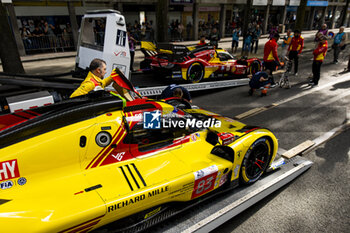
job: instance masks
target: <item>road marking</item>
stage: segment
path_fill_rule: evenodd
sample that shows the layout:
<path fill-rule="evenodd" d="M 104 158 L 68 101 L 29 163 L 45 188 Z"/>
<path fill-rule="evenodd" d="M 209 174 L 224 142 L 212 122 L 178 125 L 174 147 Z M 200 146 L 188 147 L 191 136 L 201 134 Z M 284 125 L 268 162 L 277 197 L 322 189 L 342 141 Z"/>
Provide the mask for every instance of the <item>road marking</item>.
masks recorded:
<path fill-rule="evenodd" d="M 336 81 L 330 82 L 316 88 L 313 88 L 304 92 L 300 93 L 296 95 L 283 100 L 279 101 L 268 106 L 260 107 L 252 109 L 246 112 L 240 114 L 234 117 L 234 119 L 240 120 L 244 118 L 250 117 L 262 112 L 280 105 L 291 101 L 304 96 L 323 89 L 344 81 L 347 81 L 350 76 L 350 74 L 346 74 L 348 75 L 342 75 L 345 76 L 341 78 Z M 346 92 L 345 92 L 340 96 L 336 96 L 333 98 L 323 103 L 324 104 L 328 103 L 328 104 L 333 102 L 350 94 Z"/>
<path fill-rule="evenodd" d="M 314 88 L 311 89 L 303 92 L 291 97 L 284 100 L 279 101 L 275 103 L 275 104 L 279 105 L 293 100 L 309 94 L 323 89 L 329 87 L 333 85 L 341 82 L 346 81 L 350 78 L 350 74 L 345 74 L 343 78 L 337 79 L 336 81 L 330 82 L 321 86 Z"/>
<path fill-rule="evenodd" d="M 252 116 L 264 111 L 269 110 L 267 109 L 273 108 L 277 106 L 276 104 L 272 104 L 267 106 L 266 106 L 252 109 L 248 111 L 238 115 L 234 117 L 234 119 L 239 120 L 243 119 L 244 118 Z"/>
<path fill-rule="evenodd" d="M 330 105 L 335 102 L 345 97 L 350 95 L 350 92 L 343 92 L 342 94 L 334 96 L 334 97 L 327 100 L 311 107 L 309 107 L 302 111 L 299 111 L 297 114 L 301 116 L 306 116 L 310 115 L 311 112 L 318 108 L 320 108 L 324 106 Z M 275 123 L 274 124 L 274 128 L 282 128 L 291 121 L 294 121 L 295 119 L 295 115 L 291 115 Z M 347 114 L 349 115 L 348 112 Z M 348 117 L 347 119 L 349 119 Z M 310 114 L 307 114 L 308 113 Z"/>
<path fill-rule="evenodd" d="M 284 158 L 289 159 L 301 153 L 311 147 L 315 144 L 315 142 L 310 140 L 308 140 L 291 149 L 287 151 L 281 155 Z"/>
<path fill-rule="evenodd" d="M 350 129 L 350 122 L 348 117 L 348 121 L 345 123 L 333 129 L 322 135 L 318 137 L 313 140 L 314 144 L 313 146 L 304 151 L 305 154 L 310 152 L 310 151 L 314 149 L 320 145 L 326 142 L 343 132 L 349 129 Z"/>
<path fill-rule="evenodd" d="M 305 160 L 307 161 L 302 161 L 295 167 L 279 176 L 256 189 L 248 193 L 242 197 L 228 205 L 222 209 L 212 214 L 188 228 L 181 232 L 187 233 L 196 232 L 200 233 L 203 232 L 209 232 L 230 219 L 236 216 L 243 211 L 256 203 L 274 191 L 285 185 L 305 171 L 313 164 L 311 161 Z"/>
<path fill-rule="evenodd" d="M 265 111 L 265 107 L 258 107 L 260 108 L 255 108 L 243 113 L 236 116 L 234 118 L 239 120 L 244 118 L 250 116 L 257 114 L 263 111 Z"/>

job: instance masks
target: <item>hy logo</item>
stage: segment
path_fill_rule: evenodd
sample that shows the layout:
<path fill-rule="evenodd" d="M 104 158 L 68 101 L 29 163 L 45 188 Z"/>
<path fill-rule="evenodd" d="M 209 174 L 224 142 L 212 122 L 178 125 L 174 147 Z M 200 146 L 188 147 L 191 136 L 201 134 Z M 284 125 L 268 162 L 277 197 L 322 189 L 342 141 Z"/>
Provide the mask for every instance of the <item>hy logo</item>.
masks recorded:
<path fill-rule="evenodd" d="M 149 112 L 144 112 L 143 119 L 143 127 L 146 129 L 160 129 L 161 125 L 161 114 L 159 110 L 155 111 Z"/>

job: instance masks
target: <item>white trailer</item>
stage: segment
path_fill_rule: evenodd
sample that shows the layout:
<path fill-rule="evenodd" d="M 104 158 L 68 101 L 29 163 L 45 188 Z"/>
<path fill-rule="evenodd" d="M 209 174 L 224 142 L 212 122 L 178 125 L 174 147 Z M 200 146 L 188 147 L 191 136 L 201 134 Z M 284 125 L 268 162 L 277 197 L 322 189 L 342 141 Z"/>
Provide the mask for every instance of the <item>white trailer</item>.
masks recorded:
<path fill-rule="evenodd" d="M 76 63 L 76 72 L 83 72 L 88 70 L 90 63 L 94 58 L 99 58 L 107 62 L 107 74 L 110 74 L 115 67 L 119 68 L 128 79 L 130 75 L 130 54 L 126 28 L 126 22 L 124 16 L 119 12 L 115 10 L 98 10 L 94 11 L 89 11 L 83 16 L 81 25 L 77 50 Z"/>

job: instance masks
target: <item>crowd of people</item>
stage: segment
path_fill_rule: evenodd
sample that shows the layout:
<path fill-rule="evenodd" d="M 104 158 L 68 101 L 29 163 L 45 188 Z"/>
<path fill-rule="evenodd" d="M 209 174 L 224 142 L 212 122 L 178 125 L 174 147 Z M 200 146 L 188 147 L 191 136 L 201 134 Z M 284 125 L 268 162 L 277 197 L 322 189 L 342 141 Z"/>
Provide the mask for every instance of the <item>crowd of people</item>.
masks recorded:
<path fill-rule="evenodd" d="M 309 85 L 313 87 L 317 86 L 320 80 L 321 68 L 328 50 L 328 41 L 333 41 L 332 48 L 334 53 L 333 56 L 333 63 L 337 65 L 340 51 L 345 49 L 346 44 L 345 43 L 346 37 L 343 26 L 339 28 L 339 32 L 335 34 L 332 32 L 328 31 L 326 23 L 317 31 L 314 40 L 315 45 L 313 52 L 312 75 L 312 79 L 310 79 Z M 265 96 L 269 87 L 274 87 L 276 84 L 274 80 L 273 73 L 277 67 L 281 66 L 279 55 L 278 57 L 277 43 L 280 37 L 279 33 L 275 33 L 264 46 L 263 71 L 251 75 L 249 95 L 252 95 L 256 89 L 261 89 L 261 96 Z M 298 69 L 299 57 L 303 50 L 304 46 L 304 40 L 299 30 L 294 30 L 294 33 L 289 29 L 283 39 L 281 57 L 282 61 L 292 61 L 294 64 L 294 76 L 298 76 Z M 350 65 L 350 58 L 349 63 Z"/>
<path fill-rule="evenodd" d="M 48 22 L 44 20 L 40 20 L 40 21 L 30 24 L 24 21 L 21 28 L 19 28 L 20 34 L 24 44 L 25 49 L 27 53 L 33 50 L 53 49 L 62 48 L 73 48 L 74 44 L 72 34 L 72 30 L 70 24 L 68 23 L 64 25 L 55 25 Z"/>
<path fill-rule="evenodd" d="M 141 24 L 136 20 L 135 20 L 133 26 L 131 23 L 127 23 L 127 29 L 136 41 L 152 41 L 155 39 L 155 35 L 153 27 L 153 22 L 152 20 L 148 21 L 147 20 Z"/>

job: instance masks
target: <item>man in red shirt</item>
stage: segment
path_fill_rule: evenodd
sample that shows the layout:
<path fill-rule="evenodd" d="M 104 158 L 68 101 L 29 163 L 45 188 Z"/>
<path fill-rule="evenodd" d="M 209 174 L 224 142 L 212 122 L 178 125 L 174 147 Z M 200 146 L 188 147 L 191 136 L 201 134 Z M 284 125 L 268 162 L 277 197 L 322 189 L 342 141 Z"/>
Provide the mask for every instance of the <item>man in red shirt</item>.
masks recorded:
<path fill-rule="evenodd" d="M 314 58 L 312 66 L 313 78 L 310 84 L 313 88 L 313 86 L 317 86 L 320 78 L 320 74 L 321 66 L 326 55 L 328 47 L 328 43 L 326 38 L 325 36 L 321 36 L 320 38 L 320 42 L 319 42 L 317 47 L 313 52 Z"/>
<path fill-rule="evenodd" d="M 280 36 L 277 32 L 276 35 L 275 33 L 272 39 L 271 39 L 267 42 L 266 43 L 264 47 L 264 57 L 263 59 L 266 70 L 269 70 L 270 77 L 272 82 L 272 87 L 276 85 L 273 78 L 273 74 L 271 73 L 276 70 L 276 66 L 279 66 L 279 62 L 280 62 L 278 57 L 277 50 L 278 47 L 277 42 Z"/>
<path fill-rule="evenodd" d="M 289 58 L 290 60 L 294 60 L 294 73 L 297 77 L 298 73 L 298 59 L 303 49 L 304 45 L 304 39 L 301 35 L 301 33 L 300 31 L 296 29 L 294 32 L 294 35 L 289 46 L 288 51 Z"/>

